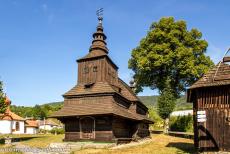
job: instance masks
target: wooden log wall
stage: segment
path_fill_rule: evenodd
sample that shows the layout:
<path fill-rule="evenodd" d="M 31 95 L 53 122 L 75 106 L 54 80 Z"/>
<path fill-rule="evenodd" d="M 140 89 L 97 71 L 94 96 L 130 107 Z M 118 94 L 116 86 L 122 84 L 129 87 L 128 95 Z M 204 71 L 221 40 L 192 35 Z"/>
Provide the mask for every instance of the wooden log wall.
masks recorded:
<path fill-rule="evenodd" d="M 114 136 L 116 138 L 130 138 L 132 137 L 131 130 L 130 132 L 131 128 L 130 127 L 134 124 L 130 124 L 128 120 L 124 119 L 114 116 L 113 121 L 112 127 Z"/>
<path fill-rule="evenodd" d="M 113 140 L 112 123 L 112 116 L 94 116 L 95 120 L 95 139 L 92 140 L 105 141 L 111 141 Z M 64 124 L 65 122 L 65 141 L 75 141 L 82 140 L 82 138 L 80 138 L 80 122 L 79 118 L 75 117 L 70 117 L 72 118 L 65 118 L 63 121 Z"/>
<path fill-rule="evenodd" d="M 199 109 L 203 109 L 208 108 L 208 109 L 212 108 L 225 109 L 229 109 L 230 107 L 230 87 L 228 86 L 223 86 L 220 88 L 211 87 L 207 88 L 201 88 L 196 90 L 197 102 L 197 108 Z"/>
<path fill-rule="evenodd" d="M 96 123 L 95 130 L 95 138 L 96 140 L 105 141 L 111 141 L 113 139 L 112 124 L 112 116 L 98 116 L 100 117 L 96 117 L 96 121 L 95 125 Z"/>
<path fill-rule="evenodd" d="M 116 85 L 118 81 L 118 76 L 117 69 L 111 64 L 107 58 L 97 58 L 99 59 L 87 60 L 79 62 L 78 67 L 78 84 L 83 83 L 93 83 L 97 81 L 106 81 L 112 84 Z"/>
<path fill-rule="evenodd" d="M 210 110 L 204 110 L 206 111 L 207 121 L 203 123 L 198 123 L 197 126 L 197 131 L 195 134 L 196 137 L 197 135 L 197 147 L 202 151 L 219 151 L 217 150 L 226 151 L 230 151 L 230 121 L 229 121 L 226 119 L 230 117 L 230 110 L 228 109 L 215 109 L 217 110 L 212 109 Z"/>
<path fill-rule="evenodd" d="M 195 146 L 201 151 L 219 151 L 217 150 L 226 151 L 230 151 L 230 87 L 228 86 L 220 86 L 222 87 L 217 87 L 201 88 L 196 90 L 196 94 L 194 106 L 194 136 Z M 206 111 L 206 122 L 197 122 L 197 111 L 200 111 L 198 110 L 202 110 Z"/>
<path fill-rule="evenodd" d="M 138 131 L 137 135 L 139 138 L 143 138 L 148 137 L 150 136 L 149 125 L 145 123 L 139 123 L 138 126 Z"/>

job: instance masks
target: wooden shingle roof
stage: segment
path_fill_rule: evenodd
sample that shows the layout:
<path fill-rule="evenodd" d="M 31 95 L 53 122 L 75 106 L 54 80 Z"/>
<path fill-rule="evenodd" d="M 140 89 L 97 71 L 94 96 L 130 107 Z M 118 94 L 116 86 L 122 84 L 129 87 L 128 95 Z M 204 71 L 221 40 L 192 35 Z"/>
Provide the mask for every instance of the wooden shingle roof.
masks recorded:
<path fill-rule="evenodd" d="M 107 82 L 100 82 L 92 83 L 92 87 L 88 88 L 85 88 L 85 84 L 79 84 L 75 86 L 70 90 L 63 95 L 65 97 L 71 96 L 75 96 L 93 94 L 101 94 L 112 93 L 116 93 L 120 95 L 126 99 L 130 101 L 136 101 L 141 103 L 142 104 L 143 104 L 135 94 L 125 82 L 119 78 L 118 81 L 118 85 L 115 86 L 110 84 Z M 122 90 L 120 92 L 116 89 L 119 88 Z"/>
<path fill-rule="evenodd" d="M 108 55 L 104 52 L 100 50 L 94 50 L 90 52 L 85 56 L 77 60 L 78 61 L 79 61 L 87 59 L 95 58 L 103 56 L 104 56 Z"/>
<path fill-rule="evenodd" d="M 122 90 L 121 89 L 121 94 L 126 98 L 131 101 L 139 101 L 139 99 L 130 88 L 124 81 L 119 78 L 118 81 L 118 85 Z"/>
<path fill-rule="evenodd" d="M 91 98 L 87 98 L 85 99 L 77 100 L 73 103 L 71 103 L 64 105 L 63 108 L 58 111 L 54 113 L 53 113 L 51 117 L 55 118 L 62 117 L 78 116 L 91 115 L 98 115 L 111 114 L 135 120 L 142 120 L 151 121 L 150 119 L 144 116 L 134 113 L 123 107 L 119 106 L 116 102 L 111 100 L 112 99 L 101 98 L 96 100 L 96 99 Z"/>
<path fill-rule="evenodd" d="M 223 85 L 230 85 L 230 65 L 228 63 L 220 62 L 214 67 L 214 68 L 210 70 L 205 74 L 204 74 L 202 78 L 201 78 L 190 87 L 189 89 L 192 89 L 202 87 L 218 86 Z"/>
<path fill-rule="evenodd" d="M 94 82 L 90 88 L 86 88 L 85 85 L 86 84 L 79 84 L 74 87 L 62 96 L 71 96 L 84 95 L 89 94 L 106 93 L 112 93 L 116 92 L 111 86 L 108 82 L 96 82 L 95 84 Z"/>

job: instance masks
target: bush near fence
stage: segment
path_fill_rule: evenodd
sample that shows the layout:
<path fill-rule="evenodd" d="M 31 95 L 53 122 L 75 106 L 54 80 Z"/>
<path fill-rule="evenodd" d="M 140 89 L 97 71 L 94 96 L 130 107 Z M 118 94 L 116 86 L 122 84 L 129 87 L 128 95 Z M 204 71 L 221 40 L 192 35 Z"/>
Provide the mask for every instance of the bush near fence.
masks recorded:
<path fill-rule="evenodd" d="M 189 116 L 174 116 L 170 117 L 169 123 L 170 129 L 170 131 L 185 132 L 193 132 L 193 116 L 191 115 L 187 115 Z"/>

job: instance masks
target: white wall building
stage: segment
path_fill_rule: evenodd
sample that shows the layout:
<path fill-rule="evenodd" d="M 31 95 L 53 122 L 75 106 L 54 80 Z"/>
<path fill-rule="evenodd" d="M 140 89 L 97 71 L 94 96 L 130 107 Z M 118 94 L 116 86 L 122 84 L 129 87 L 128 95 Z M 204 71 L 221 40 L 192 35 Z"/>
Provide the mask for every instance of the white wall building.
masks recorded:
<path fill-rule="evenodd" d="M 180 111 L 176 111 L 172 112 L 170 116 L 184 116 L 193 115 L 193 110 L 182 110 Z"/>
<path fill-rule="evenodd" d="M 38 124 L 39 123 L 35 120 L 26 120 L 25 123 L 25 133 L 28 134 L 37 134 L 38 132 L 38 127 L 39 129 Z"/>
<path fill-rule="evenodd" d="M 25 119 L 19 116 L 12 112 L 8 109 L 7 109 L 6 113 L 2 114 L 0 120 L 0 134 L 24 134 L 25 124 L 24 126 L 25 120 Z"/>
<path fill-rule="evenodd" d="M 10 106 L 11 102 L 7 96 L 5 96 L 5 103 L 7 106 L 7 108 L 5 112 L 6 113 L 0 114 L 0 134 L 24 134 L 25 132 L 25 119 L 14 113 L 10 111 Z"/>
<path fill-rule="evenodd" d="M 49 120 L 39 120 L 39 129 L 48 130 L 52 130 L 54 128 L 61 128 L 61 126 L 53 121 Z"/>

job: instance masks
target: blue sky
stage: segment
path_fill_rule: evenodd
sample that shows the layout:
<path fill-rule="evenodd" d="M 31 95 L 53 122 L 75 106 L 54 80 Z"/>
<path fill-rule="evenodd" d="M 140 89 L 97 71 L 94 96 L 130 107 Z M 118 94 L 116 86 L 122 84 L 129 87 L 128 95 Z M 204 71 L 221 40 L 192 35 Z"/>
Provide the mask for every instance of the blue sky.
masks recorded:
<path fill-rule="evenodd" d="M 63 100 L 62 95 L 77 83 L 77 65 L 75 60 L 87 54 L 92 40 L 92 33 L 96 30 L 97 20 L 95 12 L 100 7 L 104 7 L 104 20 L 103 25 L 108 38 L 107 40 L 110 56 L 119 67 L 119 74 L 121 78 L 127 82 L 130 80 L 132 72 L 128 68 L 127 62 L 130 57 L 130 51 L 139 44 L 140 39 L 145 36 L 152 22 L 157 21 L 162 17 L 169 16 L 174 16 L 176 20 L 186 20 L 189 29 L 194 27 L 200 30 L 203 34 L 203 38 L 208 41 L 209 45 L 207 53 L 216 64 L 230 45 L 230 19 L 230 1 L 224 0 L 220 1 L 200 0 L 170 0 L 166 1 L 152 0 L 137 1 L 137 0 L 68 0 L 1 0 L 0 5 L 0 78 L 4 83 L 4 89 L 7 94 L 15 105 L 21 105 L 28 106 L 50 102 Z M 140 95 L 152 95 L 157 94 L 157 91 L 153 91 L 146 88 Z"/>

